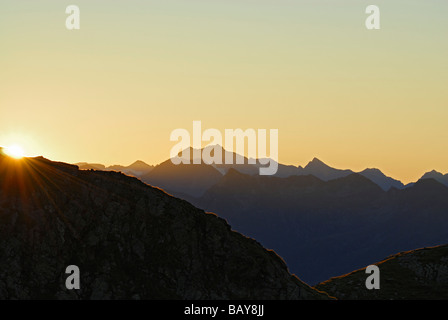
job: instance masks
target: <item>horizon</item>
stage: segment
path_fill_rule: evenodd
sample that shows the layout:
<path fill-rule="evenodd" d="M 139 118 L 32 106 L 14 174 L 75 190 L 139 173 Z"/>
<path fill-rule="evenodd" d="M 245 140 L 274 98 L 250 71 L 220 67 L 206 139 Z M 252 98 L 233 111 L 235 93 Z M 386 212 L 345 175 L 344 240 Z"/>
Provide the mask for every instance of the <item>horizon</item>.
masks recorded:
<path fill-rule="evenodd" d="M 333 169 L 340 170 L 350 170 L 354 173 L 360 173 L 366 170 L 378 170 L 385 175 L 385 176 L 399 181 L 406 185 L 417 182 L 419 180 L 427 173 L 434 172 L 440 173 L 443 175 L 448 174 L 448 172 L 443 172 L 433 169 L 422 173 L 419 178 L 413 181 L 405 181 L 401 180 L 396 177 L 389 175 L 380 168 L 378 167 L 367 167 L 361 170 L 354 170 L 348 167 L 342 168 L 336 167 L 317 157 L 314 157 L 305 164 L 286 164 L 280 161 L 278 163 L 282 165 L 293 166 L 298 168 L 300 167 L 304 168 L 315 160 L 316 160 Z M 70 164 L 76 165 L 80 164 L 101 165 L 105 166 L 106 169 L 115 166 L 119 166 L 128 167 L 138 162 L 142 162 L 147 165 L 154 167 L 170 159 L 169 158 L 157 163 L 150 163 L 141 159 L 137 159 L 128 164 L 124 163 L 109 163 L 83 161 L 69 162 L 49 158 L 42 155 L 32 155 L 34 156 L 23 155 L 23 158 L 27 158 L 42 157 L 47 159 L 51 161 L 64 162 Z M 220 146 L 225 152 L 229 152 L 223 147 L 218 144 L 215 146 Z M 4 151 L 7 147 L 0 145 L 0 150 L 3 149 Z M 208 145 L 200 149 L 202 150 L 206 147 L 212 147 L 215 145 Z M 233 151 L 231 152 L 238 156 L 239 154 L 237 152 Z M 190 147 L 184 150 L 195 149 L 190 146 Z M 248 158 L 244 154 L 243 157 Z M 262 158 L 254 158 L 257 160 Z M 192 162 L 191 165 L 195 165 Z"/>
<path fill-rule="evenodd" d="M 198 119 L 208 128 L 216 128 L 222 132 L 227 128 L 274 128 L 279 130 L 279 164 L 302 166 L 315 157 L 335 168 L 348 168 L 356 172 L 369 168 L 378 168 L 386 175 L 407 183 L 416 181 L 425 173 L 432 170 L 448 173 L 448 134 L 446 127 L 448 96 L 445 86 L 448 81 L 448 44 L 446 40 L 448 2 L 437 0 L 421 1 L 415 0 L 375 1 L 381 10 L 381 30 L 366 30 L 365 25 L 367 1 L 341 0 L 334 6 L 328 6 L 327 0 L 303 1 L 279 0 L 238 0 L 208 2 L 201 0 L 160 0 L 116 2 L 77 0 L 81 15 L 81 29 L 68 31 L 65 26 L 65 5 L 55 0 L 29 1 L 3 0 L 0 13 L 0 40 L 4 44 L 0 56 L 0 66 L 2 70 L 0 104 L 0 145 L 20 145 L 27 155 L 41 155 L 54 161 L 100 163 L 108 166 L 131 163 L 137 159 L 155 165 L 170 157 L 170 133 L 177 128 L 191 129 L 192 121 Z"/>

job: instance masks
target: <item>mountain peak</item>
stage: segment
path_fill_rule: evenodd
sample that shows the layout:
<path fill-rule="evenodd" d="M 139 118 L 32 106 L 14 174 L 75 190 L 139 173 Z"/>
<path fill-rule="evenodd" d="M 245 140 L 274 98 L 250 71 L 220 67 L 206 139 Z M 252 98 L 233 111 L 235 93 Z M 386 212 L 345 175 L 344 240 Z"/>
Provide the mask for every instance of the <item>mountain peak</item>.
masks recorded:
<path fill-rule="evenodd" d="M 305 167 L 303 171 L 304 174 L 311 174 L 317 177 L 322 180 L 327 181 L 338 178 L 344 177 L 354 172 L 350 170 L 342 170 L 333 168 L 329 166 L 314 156 L 313 160 L 308 163 Z"/>
<path fill-rule="evenodd" d="M 433 177 L 437 176 L 440 177 L 444 175 L 440 172 L 433 169 L 433 170 L 430 171 L 425 173 L 422 177 L 422 179 L 426 178 L 427 177 Z"/>
<path fill-rule="evenodd" d="M 368 168 L 358 173 L 369 179 L 380 186 L 384 191 L 387 191 L 392 188 L 401 189 L 405 187 L 403 183 L 400 181 L 387 176 L 380 170 L 376 168 Z"/>
<path fill-rule="evenodd" d="M 435 170 L 431 170 L 433 171 L 427 172 L 420 178 L 420 180 L 433 179 L 434 179 L 440 183 L 441 183 L 446 186 L 448 186 L 448 174 L 443 175 L 443 174 Z"/>
<path fill-rule="evenodd" d="M 314 157 L 305 167 L 305 169 L 313 167 L 313 168 L 322 167 L 330 167 L 316 157 Z"/>
<path fill-rule="evenodd" d="M 441 188 L 441 187 L 445 188 L 445 187 L 444 183 L 434 178 L 426 178 L 418 180 L 414 185 L 413 188 L 436 188 Z"/>
<path fill-rule="evenodd" d="M 131 164 L 131 166 L 134 165 L 148 165 L 148 164 L 141 160 L 139 160 L 135 161 L 135 162 Z"/>
<path fill-rule="evenodd" d="M 130 168 L 135 168 L 144 169 L 151 168 L 152 166 L 140 160 L 138 160 L 136 161 L 127 167 Z"/>
<path fill-rule="evenodd" d="M 385 175 L 377 168 L 367 168 L 361 172 L 367 172 L 380 174 Z"/>

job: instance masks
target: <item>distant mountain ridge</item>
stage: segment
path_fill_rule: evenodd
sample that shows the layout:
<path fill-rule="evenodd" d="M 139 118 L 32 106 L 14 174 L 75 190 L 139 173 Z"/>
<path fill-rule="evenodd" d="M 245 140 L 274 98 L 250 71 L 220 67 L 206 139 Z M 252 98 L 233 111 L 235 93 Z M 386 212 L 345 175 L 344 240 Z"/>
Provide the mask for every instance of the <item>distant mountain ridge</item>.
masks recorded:
<path fill-rule="evenodd" d="M 102 164 L 92 163 L 88 163 L 84 162 L 74 163 L 82 170 L 92 170 L 113 171 L 122 172 L 126 174 L 131 176 L 140 177 L 150 172 L 154 167 L 154 166 L 148 164 L 140 160 L 138 160 L 128 166 L 114 165 L 106 167 L 106 166 Z"/>
<path fill-rule="evenodd" d="M 324 181 L 327 181 L 345 177 L 355 172 L 351 170 L 346 170 L 336 169 L 329 166 L 317 158 L 313 158 L 303 169 L 299 174 L 304 175 L 310 174 L 315 176 L 319 178 Z"/>
<path fill-rule="evenodd" d="M 107 167 L 101 164 L 89 163 L 84 162 L 76 163 L 80 169 L 85 170 L 91 169 L 96 170 L 117 171 L 140 178 L 145 182 L 161 188 L 176 192 L 182 195 L 198 196 L 204 193 L 206 189 L 218 181 L 216 171 L 208 169 L 199 170 L 186 165 L 182 165 L 180 170 L 169 164 L 169 159 L 155 166 L 149 165 L 142 161 L 137 161 L 129 166 L 114 165 Z M 298 175 L 313 175 L 322 180 L 327 181 L 344 177 L 357 172 L 347 169 L 337 169 L 332 167 L 315 157 L 305 167 L 299 166 L 287 165 L 278 163 L 278 172 L 273 176 L 280 177 L 286 177 Z M 248 158 L 225 150 L 223 147 L 219 146 L 208 146 L 200 151 L 206 150 L 210 153 L 210 149 L 217 147 L 221 149 L 222 157 L 222 164 L 216 164 L 208 165 L 201 161 L 201 164 L 194 164 L 191 166 L 209 166 L 214 168 L 223 176 L 232 168 L 242 173 L 252 175 L 259 174 L 259 168 L 262 166 L 257 158 L 255 164 L 250 164 Z M 403 189 L 411 186 L 415 183 L 404 184 L 400 181 L 391 177 L 387 176 L 378 168 L 367 168 L 358 173 L 374 182 L 386 192 L 392 188 Z M 182 180 L 191 179 L 195 179 L 194 175 L 203 182 L 198 186 L 191 188 L 185 188 L 186 183 L 177 182 L 173 174 L 166 182 L 160 168 L 165 168 L 165 173 L 168 165 L 180 175 L 183 176 Z M 448 186 L 448 173 L 444 175 L 434 170 L 425 174 L 418 180 L 432 178 Z M 190 147 L 185 152 L 190 155 L 191 163 L 193 163 L 194 155 L 194 149 Z M 234 160 L 234 164 L 225 164 L 226 155 Z M 158 167 L 158 173 L 149 174 L 155 167 Z M 207 174 L 210 174 L 210 181 L 207 183 Z M 238 159 L 243 164 L 236 164 Z M 181 159 L 181 153 L 177 156 Z"/>
<path fill-rule="evenodd" d="M 360 172 L 360 174 L 369 179 L 378 185 L 384 190 L 387 191 L 392 188 L 401 189 L 405 188 L 406 186 L 400 181 L 387 176 L 378 169 L 374 168 L 369 168 Z"/>

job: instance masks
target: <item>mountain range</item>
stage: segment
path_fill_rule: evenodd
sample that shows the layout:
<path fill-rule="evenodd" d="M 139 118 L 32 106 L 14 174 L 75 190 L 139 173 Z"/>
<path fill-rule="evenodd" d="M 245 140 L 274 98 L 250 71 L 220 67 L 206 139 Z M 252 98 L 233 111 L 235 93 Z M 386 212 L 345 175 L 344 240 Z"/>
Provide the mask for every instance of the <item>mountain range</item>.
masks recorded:
<path fill-rule="evenodd" d="M 299 274 L 302 280 L 311 284 L 315 284 L 328 278 L 349 272 L 393 253 L 422 247 L 448 243 L 448 218 L 447 214 L 448 200 L 448 188 L 434 179 L 422 179 L 412 186 L 401 190 L 393 188 L 386 192 L 370 180 L 359 174 L 354 173 L 345 177 L 328 181 L 324 181 L 311 175 L 303 176 L 293 176 L 285 178 L 245 175 L 231 169 L 222 179 L 199 198 L 188 198 L 190 202 L 199 207 L 217 213 L 228 221 L 234 229 L 259 241 L 266 247 L 273 249 L 283 257 L 293 273 Z"/>
<path fill-rule="evenodd" d="M 88 163 L 84 162 L 74 163 L 82 170 L 93 170 L 112 171 L 116 171 L 124 173 L 124 174 L 136 177 L 140 177 L 146 174 L 152 170 L 154 166 L 146 164 L 146 163 L 140 160 L 138 160 L 128 166 L 116 165 L 108 166 L 106 167 L 105 165 L 96 163 Z"/>
<path fill-rule="evenodd" d="M 232 167 L 215 168 L 204 164 L 197 165 L 197 174 L 207 176 L 202 170 L 216 169 L 222 177 L 209 187 L 205 178 L 201 183 L 188 183 L 187 174 L 194 166 L 177 166 L 179 172 L 171 176 L 183 175 L 185 184 L 180 189 L 205 188 L 196 197 L 183 192 L 184 201 L 135 178 L 112 170 L 101 170 L 101 165 L 84 168 L 39 157 L 16 160 L 3 155 L 0 148 L 0 285 L 0 299 L 333 299 L 446 299 L 448 224 L 448 187 L 436 179 L 444 175 L 427 176 L 403 189 L 392 187 L 387 191 L 360 173 L 347 173 L 334 179 L 333 170 L 325 170 L 326 181 L 313 175 L 263 176 L 243 173 Z M 365 289 L 365 265 L 377 264 L 381 270 L 381 290 L 371 291 Z M 81 271 L 82 289 L 70 291 L 65 286 L 67 265 L 78 265 Z M 153 168 L 161 181 L 173 170 L 171 160 Z M 307 169 L 323 166 L 315 158 Z"/>
<path fill-rule="evenodd" d="M 214 212 L 229 222 L 233 229 L 255 239 L 267 248 L 275 250 L 286 262 L 292 272 L 299 275 L 305 282 L 313 285 L 328 278 L 349 272 L 391 254 L 406 250 L 448 243 L 448 220 L 446 214 L 448 203 L 448 187 L 441 182 L 442 175 L 424 176 L 415 183 L 406 185 L 385 175 L 379 169 L 367 169 L 357 173 L 350 170 L 335 169 L 315 158 L 303 168 L 279 164 L 277 175 L 271 176 L 261 176 L 257 174 L 260 163 L 250 164 L 243 156 L 244 164 L 234 164 L 208 165 L 204 163 L 189 165 L 174 165 L 168 160 L 156 166 L 149 172 L 139 177 L 144 182 L 163 189 L 174 196 L 184 199 L 204 210 Z M 234 159 L 239 155 L 233 154 Z"/>
<path fill-rule="evenodd" d="M 127 176 L 121 173 L 96 170 L 79 170 L 78 166 L 50 161 L 41 157 L 17 160 L 4 156 L 0 151 L 0 299 L 171 299 L 295 299 L 330 299 L 328 295 L 312 288 L 290 273 L 285 263 L 274 251 L 265 249 L 256 241 L 231 230 L 227 222 L 216 215 L 196 208 L 188 202 L 173 197 L 161 190 L 145 184 L 136 178 Z M 76 265 L 80 271 L 80 289 L 70 291 L 66 286 L 66 267 Z"/>
<path fill-rule="evenodd" d="M 149 165 L 140 160 L 128 166 L 116 165 L 106 167 L 105 165 L 85 162 L 75 163 L 80 169 L 86 170 L 90 169 L 94 170 L 117 171 L 140 178 L 144 181 L 153 185 L 158 186 L 168 191 L 181 195 L 186 194 L 192 196 L 200 196 L 210 187 L 214 184 L 232 168 L 244 174 L 255 175 L 259 173 L 259 169 L 262 165 L 257 158 L 254 164 L 250 164 L 248 158 L 232 152 L 227 151 L 220 146 L 208 146 L 201 150 L 201 152 L 205 150 L 213 155 L 213 151 L 209 151 L 209 149 L 217 148 L 221 149 L 222 157 L 222 164 L 217 164 L 207 165 L 201 159 L 200 164 L 196 164 L 191 166 L 181 164 L 177 166 L 172 164 L 171 158 L 157 165 Z M 317 158 L 313 158 L 305 167 L 289 165 L 278 163 L 278 172 L 273 176 L 280 177 L 285 177 L 305 175 L 312 175 L 324 181 L 328 181 L 347 176 L 354 173 L 358 173 L 372 181 L 386 191 L 392 188 L 403 189 L 412 185 L 415 183 L 404 184 L 400 181 L 384 174 L 380 169 L 374 168 L 367 168 L 359 172 L 355 172 L 349 169 L 337 169 L 329 166 Z M 434 170 L 425 174 L 418 180 L 432 178 L 447 186 L 448 186 L 448 174 L 443 174 Z M 193 162 L 194 156 L 194 148 L 189 148 L 183 152 L 190 155 L 191 162 Z M 230 157 L 234 160 L 234 164 L 225 164 L 225 157 Z M 239 160 L 243 164 L 235 164 Z M 191 185 L 196 178 L 195 185 Z M 180 154 L 177 157 L 182 158 Z M 218 171 L 221 175 L 217 175 Z"/>

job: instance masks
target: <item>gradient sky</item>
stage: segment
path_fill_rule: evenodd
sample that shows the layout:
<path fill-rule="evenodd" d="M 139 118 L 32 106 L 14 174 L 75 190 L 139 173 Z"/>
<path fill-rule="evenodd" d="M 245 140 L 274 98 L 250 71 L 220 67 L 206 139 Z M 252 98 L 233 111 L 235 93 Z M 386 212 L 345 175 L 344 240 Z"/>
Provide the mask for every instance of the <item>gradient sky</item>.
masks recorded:
<path fill-rule="evenodd" d="M 304 165 L 315 156 L 335 168 L 348 168 L 357 171 L 370 167 L 378 167 L 386 174 L 406 182 L 415 181 L 425 172 L 433 169 L 448 173 L 448 0 L 181 0 L 106 0 L 40 1 L 1 0 L 0 8 L 0 145 L 19 144 L 31 155 L 42 155 L 53 160 L 72 162 L 81 161 L 128 165 L 138 159 L 153 164 L 166 160 L 175 142 L 169 141 L 171 131 L 177 128 L 192 130 L 192 120 L 201 120 L 204 128 L 243 128 L 279 129 L 279 159 L 282 163 Z M 79 5 L 81 12 L 81 30 L 69 32 L 65 27 L 65 7 L 71 4 Z M 366 7 L 372 3 L 381 8 L 381 30 L 367 30 L 364 25 Z"/>

